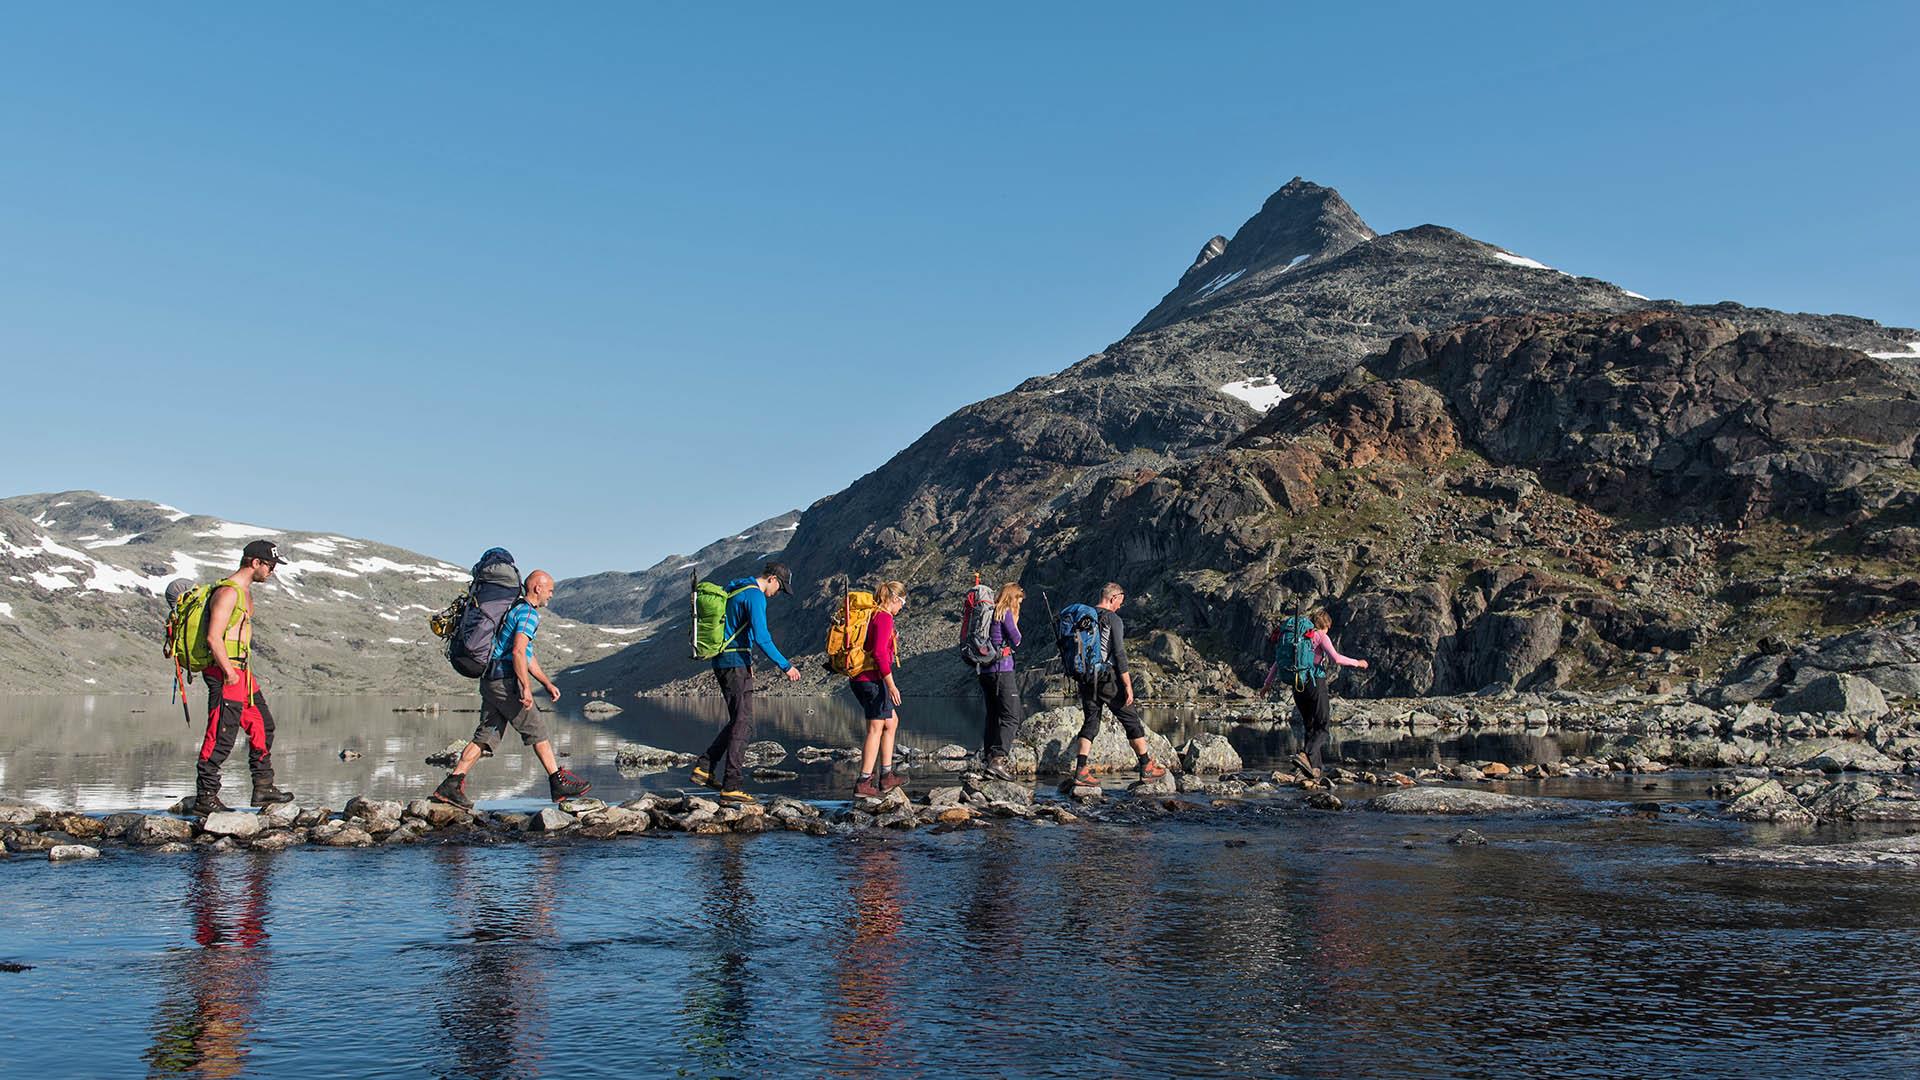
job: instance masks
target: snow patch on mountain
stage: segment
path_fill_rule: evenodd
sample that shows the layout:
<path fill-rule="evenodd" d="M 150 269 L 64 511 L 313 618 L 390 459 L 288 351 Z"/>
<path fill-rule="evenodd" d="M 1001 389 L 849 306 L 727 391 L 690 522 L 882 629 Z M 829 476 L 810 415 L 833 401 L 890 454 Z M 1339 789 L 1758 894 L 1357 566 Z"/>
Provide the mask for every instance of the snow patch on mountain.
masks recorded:
<path fill-rule="evenodd" d="M 1291 395 L 1279 386 L 1273 376 L 1263 376 L 1225 384 L 1217 388 L 1220 392 L 1244 401 L 1258 411 L 1266 412 Z"/>

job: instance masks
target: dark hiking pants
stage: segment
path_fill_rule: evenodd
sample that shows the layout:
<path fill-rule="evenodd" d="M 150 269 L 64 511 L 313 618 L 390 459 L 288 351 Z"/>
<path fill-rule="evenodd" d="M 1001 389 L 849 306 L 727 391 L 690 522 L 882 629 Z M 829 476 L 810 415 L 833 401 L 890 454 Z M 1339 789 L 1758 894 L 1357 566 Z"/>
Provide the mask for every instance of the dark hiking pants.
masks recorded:
<path fill-rule="evenodd" d="M 1294 701 L 1301 717 L 1304 729 L 1305 746 L 1304 750 L 1315 770 L 1323 769 L 1323 752 L 1330 738 L 1331 716 L 1330 693 L 1326 679 L 1319 679 L 1310 683 L 1307 688 L 1294 690 Z"/>
<path fill-rule="evenodd" d="M 1003 758 L 1008 755 L 1018 727 L 1024 716 L 1015 672 L 989 672 L 977 675 L 985 707 L 983 735 L 983 754 L 988 759 Z"/>
<path fill-rule="evenodd" d="M 745 748 L 753 739 L 753 681 L 751 667 L 716 668 L 715 675 L 727 707 L 729 719 L 706 752 L 714 784 L 723 788 L 739 785 L 745 778 Z"/>

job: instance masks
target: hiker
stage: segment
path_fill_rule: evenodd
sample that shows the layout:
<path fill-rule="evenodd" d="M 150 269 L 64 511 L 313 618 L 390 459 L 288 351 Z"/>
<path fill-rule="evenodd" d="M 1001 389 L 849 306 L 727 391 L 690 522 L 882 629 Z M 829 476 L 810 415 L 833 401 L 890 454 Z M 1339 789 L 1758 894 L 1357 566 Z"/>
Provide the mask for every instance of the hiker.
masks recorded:
<path fill-rule="evenodd" d="M 1331 734 L 1330 667 L 1368 668 L 1368 661 L 1344 656 L 1337 650 L 1327 632 L 1332 621 L 1325 609 L 1314 611 L 1309 620 L 1295 616 L 1284 621 L 1268 635 L 1275 648 L 1275 660 L 1262 687 L 1263 696 L 1269 692 L 1279 675 L 1286 674 L 1302 724 L 1306 746 L 1292 758 L 1306 776 L 1318 779 L 1323 773 L 1323 752 Z M 1293 643 L 1296 636 L 1306 647 Z"/>
<path fill-rule="evenodd" d="M 875 607 L 866 627 L 866 651 L 873 657 L 873 665 L 849 678 L 849 687 L 861 705 L 867 723 L 859 774 L 855 789 L 856 797 L 875 797 L 906 782 L 892 765 L 897 721 L 896 709 L 901 700 L 893 672 L 897 657 L 897 635 L 893 618 L 904 606 L 907 592 L 902 581 L 885 581 L 874 590 Z"/>
<path fill-rule="evenodd" d="M 474 804 L 463 789 L 469 769 L 484 755 L 492 755 L 509 725 L 520 734 L 524 745 L 531 745 L 539 762 L 548 775 L 551 800 L 557 803 L 586 793 L 592 785 L 568 770 L 558 766 L 549 738 L 546 721 L 534 701 L 533 686 L 536 680 L 556 702 L 561 693 L 532 655 L 540 619 L 540 610 L 552 596 L 555 580 L 545 571 L 537 570 L 526 576 L 524 597 L 501 618 L 490 660 L 480 682 L 481 720 L 451 771 L 431 794 L 434 800 L 472 810 Z"/>
<path fill-rule="evenodd" d="M 986 774 L 997 779 L 1012 780 L 1013 776 L 1008 767 L 1008 757 L 1016 731 L 1024 718 L 1012 653 L 1022 643 L 1018 625 L 1024 590 L 1018 583 L 1009 582 L 1002 585 L 993 603 L 988 642 L 997 654 L 997 659 L 976 673 L 985 706 L 983 753 Z"/>
<path fill-rule="evenodd" d="M 766 625 L 766 601 L 784 591 L 792 593 L 790 569 L 782 562 L 767 562 L 758 577 L 737 579 L 727 585 L 724 625 L 725 644 L 711 662 L 717 683 L 727 706 L 729 719 L 692 771 L 692 781 L 717 790 L 724 797 L 751 801 L 752 796 L 743 790 L 746 746 L 753 740 L 753 706 L 752 651 L 756 647 L 792 681 L 798 682 L 801 673 L 777 648 Z"/>
<path fill-rule="evenodd" d="M 245 546 L 237 571 L 214 586 L 208 600 L 205 639 L 213 660 L 202 676 L 208 690 L 208 724 L 198 758 L 194 812 L 203 815 L 231 809 L 220 799 L 221 769 L 242 730 L 249 742 L 248 764 L 252 780 L 252 806 L 263 807 L 292 800 L 292 793 L 276 788 L 270 756 L 275 725 L 264 695 L 264 684 L 250 668 L 253 602 L 250 587 L 267 580 L 283 562 L 273 541 L 255 540 Z"/>
<path fill-rule="evenodd" d="M 1082 786 L 1099 786 L 1088 760 L 1093 740 L 1098 735 L 1103 707 L 1111 711 L 1123 729 L 1137 757 L 1137 771 L 1142 780 L 1164 776 L 1168 770 L 1151 757 L 1139 708 L 1135 704 L 1132 680 L 1124 645 L 1124 624 L 1117 613 L 1127 594 L 1119 584 L 1110 582 L 1104 586 L 1097 610 L 1098 663 L 1092 673 L 1076 676 L 1085 720 L 1074 744 L 1076 766 L 1071 783 Z"/>

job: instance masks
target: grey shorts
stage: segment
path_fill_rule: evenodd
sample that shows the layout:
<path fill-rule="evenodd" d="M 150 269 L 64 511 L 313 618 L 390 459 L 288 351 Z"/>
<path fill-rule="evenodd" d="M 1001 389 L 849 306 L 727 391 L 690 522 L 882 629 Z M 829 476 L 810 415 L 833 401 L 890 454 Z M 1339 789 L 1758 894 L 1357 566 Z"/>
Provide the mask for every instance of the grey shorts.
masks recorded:
<path fill-rule="evenodd" d="M 548 739 L 545 717 L 536 706 L 522 707 L 517 679 L 501 680 L 481 680 L 481 720 L 474 733 L 471 741 L 491 751 L 497 748 L 506 728 L 510 725 L 519 733 L 526 746 Z"/>

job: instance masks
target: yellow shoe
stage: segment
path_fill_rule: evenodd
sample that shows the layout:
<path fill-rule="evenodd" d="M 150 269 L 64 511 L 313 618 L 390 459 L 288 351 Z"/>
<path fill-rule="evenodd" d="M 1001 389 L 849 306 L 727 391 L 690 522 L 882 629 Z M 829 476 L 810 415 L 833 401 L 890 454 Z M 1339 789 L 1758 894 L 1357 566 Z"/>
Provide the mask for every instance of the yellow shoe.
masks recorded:
<path fill-rule="evenodd" d="M 743 790 L 721 790 L 718 794 L 719 798 L 732 800 L 741 802 L 752 803 L 757 801 L 753 795 Z"/>
<path fill-rule="evenodd" d="M 705 759 L 701 759 L 702 763 L 696 763 L 691 770 L 691 781 L 702 786 L 712 786 L 710 767 L 704 763 Z"/>

